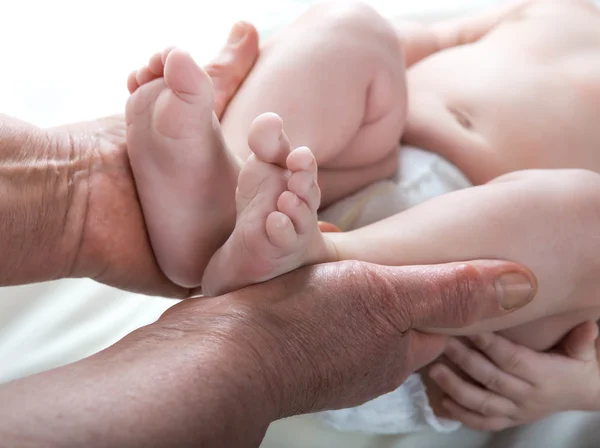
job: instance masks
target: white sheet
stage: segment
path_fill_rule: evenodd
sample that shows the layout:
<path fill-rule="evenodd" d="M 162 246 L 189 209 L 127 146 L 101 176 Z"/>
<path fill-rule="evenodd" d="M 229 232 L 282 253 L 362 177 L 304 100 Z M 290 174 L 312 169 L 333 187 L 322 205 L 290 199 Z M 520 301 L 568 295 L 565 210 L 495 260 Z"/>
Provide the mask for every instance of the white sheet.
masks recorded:
<path fill-rule="evenodd" d="M 179 0 L 162 1 L 122 0 L 85 1 L 73 0 L 4 0 L 0 17 L 0 43 L 3 59 L 0 75 L 0 111 L 45 126 L 81 120 L 121 111 L 127 96 L 125 79 L 130 70 L 145 62 L 151 53 L 173 43 L 188 49 L 201 61 L 206 61 L 223 42 L 230 25 L 237 19 L 250 20 L 263 29 L 271 29 L 290 20 L 314 1 L 307 0 L 219 0 L 214 2 Z M 87 280 L 72 280 L 0 290 L 0 382 L 79 359 L 107 346 L 131 330 L 154 320 L 173 302 L 163 299 L 152 299 L 111 289 Z M 598 416 L 574 414 L 557 417 L 499 439 L 465 430 L 456 435 L 446 436 L 422 434 L 399 439 L 335 433 L 306 417 L 292 419 L 273 425 L 263 447 L 273 447 L 478 447 L 490 441 L 489 447 L 559 447 L 594 446 L 595 442 L 585 443 L 585 437 L 598 440 Z M 452 15 L 496 3 L 503 0 L 371 0 L 372 4 L 384 14 L 427 18 Z"/>

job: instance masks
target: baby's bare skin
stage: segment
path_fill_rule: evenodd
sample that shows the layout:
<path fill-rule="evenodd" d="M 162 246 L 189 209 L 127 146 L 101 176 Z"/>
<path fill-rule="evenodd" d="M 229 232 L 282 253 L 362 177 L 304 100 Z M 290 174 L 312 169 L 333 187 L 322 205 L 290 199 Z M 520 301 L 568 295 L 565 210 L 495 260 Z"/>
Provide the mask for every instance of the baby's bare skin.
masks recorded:
<path fill-rule="evenodd" d="M 476 184 L 482 184 L 500 175 L 517 170 L 539 168 L 584 168 L 600 172 L 600 50 L 600 11 L 587 0 L 531 0 L 517 3 L 494 14 L 433 28 L 437 39 L 457 39 L 452 35 L 460 35 L 467 43 L 433 54 L 408 70 L 409 116 L 403 140 L 438 153 L 453 162 Z"/>
<path fill-rule="evenodd" d="M 194 97 L 198 123 L 180 127 L 169 146 L 156 137 L 150 141 L 144 129 L 154 126 L 143 114 L 129 114 L 132 131 L 128 137 L 134 171 L 147 181 L 138 183 L 152 241 L 162 266 L 177 282 L 195 284 L 202 278 L 207 291 L 215 294 L 265 280 L 303 265 L 332 260 L 355 259 L 386 265 L 431 264 L 482 258 L 510 259 L 532 268 L 539 281 L 539 295 L 529 306 L 502 319 L 481 323 L 468 332 L 506 330 L 505 335 L 514 341 L 539 350 L 547 349 L 579 322 L 600 316 L 596 295 L 600 280 L 588 274 L 600 268 L 597 258 L 600 236 L 591 234 L 587 247 L 572 247 L 565 232 L 578 232 L 580 218 L 600 224 L 600 176 L 587 171 L 564 172 L 550 177 L 545 173 L 507 173 L 532 168 L 582 168 L 600 173 L 600 13 L 588 0 L 527 0 L 477 18 L 423 28 L 400 27 L 408 70 L 408 118 L 404 123 L 405 106 L 389 107 L 389 86 L 394 86 L 399 102 L 403 102 L 403 83 L 391 83 L 388 75 L 404 64 L 378 22 L 369 24 L 364 7 L 353 10 L 326 10 L 320 17 L 323 31 L 330 19 L 336 30 L 306 39 L 301 27 L 279 44 L 307 42 L 305 57 L 316 54 L 310 48 L 332 48 L 333 55 L 347 64 L 332 63 L 327 77 L 347 82 L 336 94 L 337 81 L 324 89 L 319 75 L 301 60 L 290 70 L 289 59 L 277 59 L 277 51 L 264 52 L 259 68 L 229 108 L 223 124 L 232 152 L 223 144 L 210 112 L 211 95 L 204 90 Z M 299 189 L 285 180 L 302 165 L 306 178 L 315 178 L 311 163 L 291 164 L 284 157 L 308 135 L 317 162 L 326 162 L 320 184 L 324 197 L 334 200 L 373 180 L 386 178 L 395 168 L 394 134 L 404 127 L 403 141 L 438 153 L 457 165 L 477 187 L 443 196 L 395 216 L 352 232 L 315 236 L 317 205 L 307 192 L 319 189 L 309 183 Z M 271 111 L 289 117 L 291 147 L 285 134 L 274 128 L 256 142 L 255 157 L 242 171 L 245 182 L 238 187 L 238 221 L 233 232 L 202 273 L 207 260 L 206 231 L 222 236 L 229 230 L 219 227 L 219 220 L 229 222 L 226 215 L 196 228 L 196 219 L 184 226 L 187 235 L 173 236 L 174 221 L 156 205 L 186 212 L 186 216 L 202 220 L 204 206 L 188 191 L 167 196 L 160 189 L 174 179 L 152 175 L 171 159 L 179 157 L 177 149 L 189 149 L 189 170 L 182 167 L 176 185 L 193 184 L 198 175 L 226 169 L 215 190 L 230 197 L 235 186 L 230 174 L 237 172 L 234 154 L 244 159 L 253 145 L 246 145 L 249 123 L 260 113 Z M 310 106 L 321 102 L 352 113 L 353 120 L 330 112 L 316 120 Z M 274 158 L 264 157 L 279 135 L 285 155 Z M 165 81 L 156 81 L 156 89 L 177 92 L 165 72 Z M 153 159 L 146 158 L 136 139 L 157 150 Z M 354 65 L 363 69 L 364 78 L 359 82 L 346 70 Z M 368 48 L 390 48 L 386 55 L 372 59 Z M 343 145 L 330 144 L 343 128 Z M 313 161 L 311 152 L 302 151 L 298 160 Z M 527 197 L 514 201 L 517 191 L 528 191 Z M 180 253 L 168 251 L 173 241 L 182 249 Z M 367 92 L 348 101 L 347 92 Z M 368 146 L 372 135 L 381 137 L 376 145 Z M 197 260 L 182 255 L 196 253 L 203 248 Z M 186 71 L 199 73 L 189 60 Z M 171 79 L 184 73 L 181 63 Z M 364 56 L 358 56 L 351 49 L 361 47 Z M 222 206 L 231 214 L 233 201 Z M 595 265 L 584 273 L 576 267 Z M 318 63 L 332 59 L 322 53 Z M 213 163 L 201 162 L 212 153 Z M 158 110 L 155 95 L 150 108 Z M 194 129 L 192 145 L 186 136 Z M 195 147 L 203 155 L 192 156 Z M 258 135 L 254 127 L 249 140 Z M 563 213 L 557 219 L 556 206 Z M 356 26 L 363 34 L 357 39 Z"/>
<path fill-rule="evenodd" d="M 271 251 L 273 245 L 266 217 L 285 211 L 274 199 L 258 213 L 249 213 L 238 203 L 238 225 L 212 262 L 213 268 L 203 280 L 215 294 L 274 277 L 305 264 L 340 259 L 355 259 L 390 265 L 424 264 L 484 258 L 510 259 L 531 267 L 540 281 L 539 298 L 531 306 L 487 327 L 486 331 L 512 327 L 545 317 L 598 306 L 588 300 L 596 284 L 571 267 L 587 265 L 579 259 L 588 256 L 589 249 L 545 244 L 560 232 L 577 230 L 577 216 L 585 212 L 597 219 L 588 199 L 572 204 L 564 202 L 573 189 L 583 198 L 594 197 L 599 184 L 596 175 L 574 172 L 556 178 L 543 190 L 529 196 L 528 202 L 506 202 L 505 197 L 523 189 L 539 188 L 540 182 L 530 182 L 531 174 L 517 174 L 494 180 L 503 173 L 530 168 L 583 168 L 600 172 L 597 96 L 599 80 L 600 18 L 592 4 L 582 0 L 531 0 L 517 4 L 478 19 L 438 25 L 404 37 L 407 62 L 422 60 L 409 69 L 409 111 L 404 140 L 445 156 L 461 168 L 475 184 L 487 185 L 447 195 L 358 231 L 312 239 L 320 248 L 315 252 L 303 245 L 276 251 L 274 257 L 240 257 L 252 241 L 252 253 Z M 267 51 L 258 62 L 255 77 L 246 82 L 224 118 L 227 140 L 247 138 L 247 124 L 267 107 L 293 115 L 290 149 L 300 144 L 298 128 L 315 139 L 311 145 L 318 163 L 326 148 L 328 175 L 343 172 L 347 182 L 336 182 L 346 189 L 353 179 L 373 181 L 371 169 L 354 176 L 353 154 L 365 144 L 363 154 L 384 179 L 390 172 L 379 164 L 395 157 L 393 140 L 371 147 L 362 139 L 373 127 L 403 129 L 403 107 L 390 107 L 385 87 L 393 85 L 388 76 L 404 64 L 379 19 L 365 7 L 326 7 L 316 9 L 270 47 L 293 45 L 319 48 L 319 62 L 334 61 L 327 76 L 339 77 L 344 89 L 323 88 L 314 70 L 303 71 L 304 62 L 295 65 L 290 85 L 285 84 L 290 69 L 286 51 Z M 210 115 L 197 109 L 197 151 L 232 158 L 225 145 L 211 145 L 206 136 L 214 136 Z M 535 332 L 527 331 L 519 337 L 540 350 L 551 345 L 576 323 L 565 319 L 566 324 L 537 340 Z M 351 121 L 343 114 L 325 114 L 316 122 L 309 106 L 322 101 L 343 110 L 359 109 Z M 171 242 L 173 231 L 157 226 L 149 231 L 153 241 Z M 324 145 L 343 128 L 347 130 L 350 146 Z M 191 198 L 174 196 L 163 204 L 184 211 Z M 536 197 L 536 220 L 521 219 L 531 208 L 530 197 Z M 153 177 L 155 193 L 145 197 L 160 203 L 159 178 Z M 355 78 L 347 69 L 352 66 L 374 68 Z M 160 223 L 169 218 L 150 207 L 150 219 Z M 165 160 L 179 157 L 176 152 L 162 144 Z M 249 150 L 245 143 L 230 149 L 242 157 Z M 182 168 L 179 183 L 198 174 Z M 314 204 L 307 204 L 305 215 L 316 221 Z M 272 200 L 285 192 L 281 185 L 267 195 Z M 131 165 L 150 174 L 141 157 Z M 309 40 L 303 31 L 313 21 L 317 23 Z M 556 206 L 565 207 L 564 219 L 556 221 Z M 324 197 L 332 192 L 328 182 L 320 184 Z M 374 60 L 368 49 L 387 49 Z M 188 237 L 203 230 L 188 224 Z M 247 174 L 260 179 L 259 172 L 248 165 Z M 350 102 L 346 92 L 365 92 Z M 266 67 L 279 72 L 263 80 Z M 272 163 L 274 172 L 283 167 L 282 161 Z M 169 260 L 161 256 L 173 268 L 173 259 L 181 258 L 177 253 Z M 306 48 L 300 53 L 309 59 L 313 53 Z M 149 187 L 137 185 L 144 197 Z M 260 203 L 247 194 L 247 204 Z M 131 141 L 131 152 L 142 151 Z M 328 33 L 328 23 L 335 27 L 336 33 Z M 517 235 L 521 244 L 509 244 Z M 190 130 L 182 125 L 180 137 Z M 402 95 L 402 82 L 394 87 Z M 553 34 L 560 27 L 560 41 Z M 195 207 L 201 220 L 202 207 Z M 333 52 L 329 59 L 322 49 Z M 299 100 L 298 91 L 307 91 Z M 388 129 L 386 139 L 395 134 Z M 299 225 L 294 232 L 304 234 Z M 556 240 L 568 242 L 566 235 Z M 222 185 L 231 188 L 231 180 Z"/>
<path fill-rule="evenodd" d="M 235 218 L 235 185 L 240 167 L 239 162 L 226 148 L 213 107 L 213 87 L 210 77 L 193 60 L 190 55 L 178 49 L 167 49 L 152 56 L 148 64 L 130 75 L 128 85 L 131 95 L 127 103 L 126 114 L 128 152 L 153 249 L 160 267 L 171 281 L 184 287 L 194 287 L 200 284 L 203 271 L 213 253 L 224 243 L 232 229 Z"/>

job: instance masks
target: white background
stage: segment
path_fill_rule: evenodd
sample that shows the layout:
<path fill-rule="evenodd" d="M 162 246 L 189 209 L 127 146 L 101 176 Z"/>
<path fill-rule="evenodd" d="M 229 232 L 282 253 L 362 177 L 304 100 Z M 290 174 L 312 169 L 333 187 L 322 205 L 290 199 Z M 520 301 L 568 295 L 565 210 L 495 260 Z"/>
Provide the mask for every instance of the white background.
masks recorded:
<path fill-rule="evenodd" d="M 253 22 L 260 30 L 267 30 L 290 21 L 314 1 L 308 0 L 159 0 L 104 0 L 100 1 L 74 0 L 0 0 L 0 46 L 2 58 L 0 77 L 0 111 L 44 126 L 60 124 L 114 113 L 123 109 L 127 94 L 125 82 L 128 73 L 145 62 L 152 53 L 170 45 L 177 45 L 189 51 L 201 62 L 207 61 L 223 43 L 230 27 L 235 21 L 243 19 Z M 462 11 L 478 6 L 485 6 L 499 0 L 371 0 L 371 4 L 385 15 L 419 15 L 435 12 Z"/>

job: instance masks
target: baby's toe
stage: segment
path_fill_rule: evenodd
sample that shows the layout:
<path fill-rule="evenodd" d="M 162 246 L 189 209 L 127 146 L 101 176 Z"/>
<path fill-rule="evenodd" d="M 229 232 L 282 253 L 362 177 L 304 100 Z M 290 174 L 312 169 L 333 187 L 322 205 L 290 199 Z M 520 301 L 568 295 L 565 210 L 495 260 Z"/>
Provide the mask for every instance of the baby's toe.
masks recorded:
<path fill-rule="evenodd" d="M 288 216 L 293 223 L 296 233 L 303 234 L 309 231 L 314 227 L 315 219 L 314 215 L 308 205 L 295 194 L 289 191 L 285 191 L 280 196 L 277 203 L 278 210 Z"/>
<path fill-rule="evenodd" d="M 312 212 L 316 212 L 320 205 L 321 193 L 316 180 L 316 175 L 306 171 L 297 171 L 292 174 L 288 182 L 288 190 L 296 195 L 305 202 Z"/>
<path fill-rule="evenodd" d="M 307 171 L 316 176 L 317 170 L 317 165 L 315 157 L 311 150 L 307 147 L 300 147 L 295 149 L 291 152 L 287 158 L 286 163 L 287 168 L 292 172 L 301 171 Z"/>
<path fill-rule="evenodd" d="M 161 54 L 161 62 L 163 66 L 167 63 L 166 62 L 168 55 L 177 47 L 171 46 L 166 48 L 165 49 Z"/>
<path fill-rule="evenodd" d="M 268 215 L 265 223 L 267 235 L 271 244 L 274 246 L 284 250 L 291 250 L 295 247 L 298 237 L 298 235 L 290 218 L 286 214 L 276 211 Z"/>
<path fill-rule="evenodd" d="M 179 49 L 172 49 L 167 55 L 165 64 L 164 73 L 165 82 L 172 91 L 184 101 L 194 104 L 207 98 L 212 99 L 212 82 L 204 70 L 198 66 L 189 53 Z"/>
<path fill-rule="evenodd" d="M 163 76 L 164 72 L 164 64 L 162 60 L 162 53 L 156 53 L 149 59 L 148 66 L 149 70 L 157 77 Z"/>
<path fill-rule="evenodd" d="M 157 78 L 155 74 L 151 72 L 147 65 L 143 67 L 137 71 L 136 76 L 136 80 L 139 86 L 141 86 Z"/>
<path fill-rule="evenodd" d="M 258 116 L 251 124 L 248 135 L 248 145 L 252 152 L 260 159 L 265 162 L 274 164 L 285 169 L 285 163 L 287 158 L 291 151 L 291 146 L 288 138 L 283 129 L 283 123 L 281 118 L 277 115 L 273 113 L 265 113 Z"/>
<path fill-rule="evenodd" d="M 139 85 L 137 81 L 137 69 L 129 74 L 127 81 L 127 86 L 128 90 L 132 95 L 139 87 Z"/>

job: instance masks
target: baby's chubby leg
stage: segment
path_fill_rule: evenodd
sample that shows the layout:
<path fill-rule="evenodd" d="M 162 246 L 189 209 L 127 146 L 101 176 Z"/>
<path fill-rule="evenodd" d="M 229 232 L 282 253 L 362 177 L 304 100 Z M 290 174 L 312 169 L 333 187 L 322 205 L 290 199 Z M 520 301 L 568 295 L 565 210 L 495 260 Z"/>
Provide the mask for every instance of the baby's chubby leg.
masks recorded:
<path fill-rule="evenodd" d="M 600 285 L 600 232 L 590 232 L 594 228 L 600 228 L 600 175 L 588 171 L 566 170 L 562 171 L 528 171 L 512 173 L 482 186 L 466 189 L 439 197 L 390 218 L 352 232 L 328 235 L 342 259 L 357 259 L 385 265 L 408 265 L 431 264 L 478 259 L 508 259 L 530 267 L 539 281 L 537 298 L 525 307 L 504 317 L 477 323 L 466 329 L 447 332 L 455 334 L 468 334 L 505 329 L 547 317 L 584 309 L 591 309 L 598 305 L 597 290 Z M 519 292 L 523 287 L 517 276 L 499 285 L 507 291 Z M 536 335 L 542 338 L 555 338 L 557 335 Z M 538 341 L 533 345 L 542 346 L 544 341 Z M 525 288 L 521 293 L 528 294 Z"/>
<path fill-rule="evenodd" d="M 389 23 L 369 7 L 358 3 L 340 3 L 316 5 L 291 25 L 286 27 L 262 47 L 260 56 L 252 72 L 228 108 L 222 122 L 223 131 L 230 148 L 245 160 L 251 153 L 245 138 L 251 123 L 260 113 L 273 112 L 282 117 L 292 147 L 307 146 L 313 151 L 319 166 L 319 181 L 323 196 L 324 206 L 377 180 L 390 176 L 396 169 L 396 152 L 403 129 L 406 112 L 406 93 L 404 61 L 397 33 Z"/>

